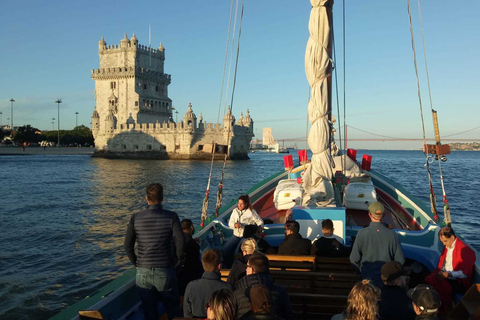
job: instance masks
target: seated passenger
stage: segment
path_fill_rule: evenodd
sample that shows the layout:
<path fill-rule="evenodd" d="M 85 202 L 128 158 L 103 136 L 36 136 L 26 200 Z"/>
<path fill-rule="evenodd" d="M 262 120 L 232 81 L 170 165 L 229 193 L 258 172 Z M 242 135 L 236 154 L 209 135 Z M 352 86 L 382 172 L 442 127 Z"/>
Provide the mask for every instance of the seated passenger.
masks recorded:
<path fill-rule="evenodd" d="M 345 248 L 343 244 L 335 238 L 334 233 L 333 223 L 331 219 L 326 219 L 322 221 L 322 230 L 323 236 L 318 239 L 319 240 L 314 241 L 312 245 L 311 254 L 320 257 L 341 257 L 345 255 Z"/>
<path fill-rule="evenodd" d="M 257 248 L 255 240 L 252 238 L 244 240 L 241 245 L 241 250 L 243 255 L 240 259 L 235 260 L 233 264 L 227 279 L 227 282 L 231 284 L 235 287 L 237 286 L 239 280 L 246 275 L 246 266 L 249 258 L 252 254 L 257 252 Z"/>
<path fill-rule="evenodd" d="M 255 285 L 247 289 L 246 294 L 250 302 L 251 310 L 243 316 L 242 316 L 240 320 L 284 320 L 284 319 L 274 314 L 273 306 L 273 302 L 270 291 L 267 287 L 260 285 Z"/>
<path fill-rule="evenodd" d="M 192 221 L 189 219 L 185 219 L 181 221 L 182 230 L 183 230 L 185 241 L 184 249 L 185 255 L 185 260 L 184 265 L 178 275 L 178 284 L 180 295 L 184 295 L 185 289 L 189 282 L 201 278 L 204 271 L 201 261 L 200 247 L 196 241 L 192 237 L 195 231 Z"/>
<path fill-rule="evenodd" d="M 275 251 L 269 244 L 266 240 L 262 238 L 261 234 L 262 228 L 256 225 L 246 225 L 244 229 L 244 233 L 243 238 L 247 239 L 248 238 L 252 238 L 256 241 L 257 247 L 258 252 L 265 254 L 271 254 L 275 253 Z"/>
<path fill-rule="evenodd" d="M 258 226 L 263 226 L 264 222 L 255 211 L 252 206 L 248 195 L 243 195 L 239 197 L 237 207 L 233 211 L 231 215 L 228 223 L 229 227 L 233 229 L 233 234 L 224 245 L 222 249 L 222 253 L 225 260 L 224 265 L 228 267 L 232 265 L 233 262 L 234 252 L 236 248 L 240 242 L 243 236 L 245 226 L 251 224 L 255 224 Z"/>
<path fill-rule="evenodd" d="M 463 294 L 471 286 L 473 278 L 473 270 L 476 259 L 475 252 L 463 242 L 455 236 L 453 229 L 449 227 L 443 227 L 439 233 L 439 239 L 444 245 L 437 267 L 430 275 L 425 278 L 426 282 L 435 288 L 440 295 L 444 311 L 448 311 L 448 307 L 452 305 L 452 298 L 457 294 Z"/>
<path fill-rule="evenodd" d="M 241 279 L 238 283 L 237 289 L 234 292 L 237 303 L 237 318 L 241 318 L 245 314 L 251 310 L 250 303 L 246 293 L 247 289 L 256 285 L 261 285 L 267 287 L 272 294 L 273 306 L 275 314 L 287 320 L 294 320 L 293 312 L 288 295 L 284 287 L 278 286 L 273 283 L 274 281 L 269 272 L 269 262 L 267 257 L 260 253 L 256 253 L 251 255 L 248 261 L 246 272 L 246 276 Z"/>
<path fill-rule="evenodd" d="M 211 296 L 216 291 L 222 289 L 232 290 L 233 289 L 231 285 L 221 280 L 221 275 L 220 273 L 222 256 L 220 250 L 216 249 L 209 249 L 204 252 L 202 258 L 202 264 L 205 271 L 203 274 L 201 279 L 195 280 L 188 284 L 185 291 L 183 309 L 184 313 L 184 317 L 190 318 L 195 317 L 204 318 L 208 315 L 205 307 Z"/>
<path fill-rule="evenodd" d="M 299 233 L 300 227 L 299 222 L 292 220 L 286 222 L 285 227 L 285 242 L 281 243 L 278 250 L 278 254 L 285 255 L 311 255 L 311 241 L 308 239 L 304 239 Z"/>
<path fill-rule="evenodd" d="M 397 261 L 385 263 L 381 269 L 381 277 L 384 282 L 384 286 L 381 290 L 381 298 L 379 302 L 379 311 L 380 319 L 399 320 L 411 320 L 415 319 L 415 314 L 412 306 L 411 299 L 407 296 L 410 268 L 404 267 Z"/>
<path fill-rule="evenodd" d="M 208 302 L 205 306 L 207 310 L 206 312 L 208 320 L 235 320 L 235 314 L 236 306 L 235 299 L 233 294 L 230 290 L 222 289 L 214 292 L 211 296 Z"/>

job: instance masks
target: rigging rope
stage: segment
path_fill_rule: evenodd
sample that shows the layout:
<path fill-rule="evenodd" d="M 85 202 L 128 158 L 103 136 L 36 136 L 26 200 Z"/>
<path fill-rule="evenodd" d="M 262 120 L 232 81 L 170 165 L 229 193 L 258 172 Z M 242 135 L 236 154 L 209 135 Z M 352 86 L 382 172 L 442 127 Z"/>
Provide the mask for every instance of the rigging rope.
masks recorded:
<path fill-rule="evenodd" d="M 232 93 L 231 98 L 230 111 L 234 110 L 233 109 L 233 104 L 236 85 L 237 72 L 238 68 L 239 52 L 240 46 L 241 30 L 243 18 L 244 10 L 244 0 L 242 0 L 242 5 L 240 19 L 239 27 L 239 31 L 237 45 L 236 59 L 235 66 L 233 82 Z M 225 154 L 221 178 L 218 189 L 217 196 L 216 210 L 215 215 L 218 216 L 220 207 L 221 207 L 223 196 L 223 183 L 226 164 L 229 148 L 227 144 L 227 149 Z M 230 141 L 230 136 L 232 131 L 234 127 L 233 121 L 229 126 L 227 141 Z"/>
<path fill-rule="evenodd" d="M 408 0 L 408 11 L 409 17 L 412 47 L 414 58 L 414 64 L 417 82 L 417 91 L 419 102 L 421 118 L 422 125 L 423 139 L 423 144 L 425 147 L 426 141 L 425 126 L 424 122 L 423 111 L 419 78 L 417 62 L 415 47 L 414 35 L 412 19 L 411 13 L 411 9 L 410 0 Z M 433 186 L 432 178 L 429 163 L 429 158 L 428 153 L 424 149 L 424 153 L 426 157 L 426 164 L 428 175 L 429 180 L 430 194 L 431 210 L 434 215 L 435 222 L 437 222 L 438 218 L 436 205 L 436 201 Z"/>
<path fill-rule="evenodd" d="M 428 89 L 429 95 L 429 99 L 432 113 L 432 117 L 434 117 L 435 110 L 433 108 L 433 103 L 431 93 L 431 88 L 429 78 L 429 74 L 427 60 L 426 48 L 424 35 L 423 22 L 422 18 L 420 0 L 418 0 L 418 6 L 422 38 L 424 54 L 426 72 Z M 440 178 L 442 188 L 444 208 L 444 221 L 449 227 L 451 224 L 450 210 L 448 202 L 444 185 L 444 181 L 442 172 L 441 161 L 438 161 Z M 439 141 L 436 143 L 440 143 Z M 435 123 L 435 118 L 434 121 Z"/>
<path fill-rule="evenodd" d="M 210 187 L 214 160 L 216 149 L 216 144 L 212 140 L 212 145 L 213 149 L 211 161 L 210 165 L 210 169 L 208 181 L 204 200 L 203 200 L 201 220 L 201 227 L 204 228 L 204 223 L 208 215 L 208 210 Z M 231 4 L 227 37 L 224 62 L 222 78 L 221 90 L 219 102 L 219 106 L 217 116 L 217 123 L 219 123 L 220 114 L 221 110 L 221 106 L 223 98 L 223 92 L 225 81 L 225 76 L 226 64 L 228 56 L 230 31 L 232 23 L 232 16 L 233 10 L 234 0 L 232 0 Z M 228 84 L 227 87 L 228 90 Z M 223 174 L 222 177 L 223 180 Z M 218 198 L 217 201 L 218 204 Z"/>

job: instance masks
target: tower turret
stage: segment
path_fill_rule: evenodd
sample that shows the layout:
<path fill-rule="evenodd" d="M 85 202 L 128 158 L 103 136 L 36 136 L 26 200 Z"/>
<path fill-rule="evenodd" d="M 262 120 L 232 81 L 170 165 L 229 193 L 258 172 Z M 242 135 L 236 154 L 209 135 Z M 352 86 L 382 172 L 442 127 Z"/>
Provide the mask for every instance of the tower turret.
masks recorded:
<path fill-rule="evenodd" d="M 228 106 L 228 110 L 223 119 L 223 126 L 224 130 L 229 130 L 234 126 L 235 122 L 235 117 L 232 115 L 230 106 Z"/>
<path fill-rule="evenodd" d="M 136 48 L 138 45 L 138 40 L 135 34 L 135 32 L 133 32 L 133 35 L 131 39 L 130 40 L 131 46 Z"/>
<path fill-rule="evenodd" d="M 162 43 L 163 42 L 161 42 L 158 48 L 159 51 L 165 51 L 165 49 Z"/>
<path fill-rule="evenodd" d="M 253 129 L 253 120 L 250 115 L 249 110 L 248 108 L 246 114 L 246 115 L 244 119 L 243 120 L 243 125 L 252 129 Z"/>
<path fill-rule="evenodd" d="M 123 48 L 127 48 L 129 46 L 130 42 L 130 41 L 127 36 L 127 34 L 126 32 L 123 39 L 121 39 L 120 43 L 120 47 Z"/>
<path fill-rule="evenodd" d="M 107 115 L 105 119 L 105 132 L 108 133 L 113 133 L 115 128 L 116 128 L 116 118 L 112 111 L 113 110 L 109 110 Z"/>
<path fill-rule="evenodd" d="M 242 111 L 240 117 L 237 121 L 236 124 L 242 126 L 243 124 L 243 118 L 244 120 L 243 116 L 243 112 Z"/>
<path fill-rule="evenodd" d="M 95 135 L 98 133 L 99 127 L 99 123 L 100 119 L 99 114 L 96 109 L 93 112 L 91 119 L 92 121 L 92 130 Z"/>
<path fill-rule="evenodd" d="M 187 112 L 186 113 L 183 119 L 185 127 L 186 126 L 193 126 L 193 128 L 196 128 L 197 124 L 197 118 L 192 109 L 192 105 L 193 104 L 189 103 Z"/>
<path fill-rule="evenodd" d="M 102 52 L 104 49 L 105 51 L 106 43 L 104 39 L 103 34 L 98 44 L 99 46 L 99 52 Z"/>

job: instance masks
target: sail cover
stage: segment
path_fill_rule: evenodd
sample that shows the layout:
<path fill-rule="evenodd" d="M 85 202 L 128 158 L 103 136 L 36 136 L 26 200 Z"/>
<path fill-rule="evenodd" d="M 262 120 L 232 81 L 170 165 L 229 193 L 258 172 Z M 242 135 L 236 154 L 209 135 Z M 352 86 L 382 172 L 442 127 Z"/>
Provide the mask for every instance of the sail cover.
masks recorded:
<path fill-rule="evenodd" d="M 332 41 L 331 32 L 333 0 L 310 0 L 312 7 L 310 15 L 309 26 L 310 37 L 307 44 L 305 60 L 306 75 L 311 88 L 311 98 L 308 105 L 308 115 L 311 126 L 308 138 L 309 147 L 313 154 L 310 165 L 305 171 L 303 178 L 303 186 L 305 193 L 303 199 L 304 205 L 313 206 L 324 206 L 332 203 L 334 199 L 334 193 L 331 180 L 333 176 L 332 162 L 330 150 L 331 144 L 331 125 L 329 119 L 331 112 L 331 80 L 332 62 L 331 55 Z"/>

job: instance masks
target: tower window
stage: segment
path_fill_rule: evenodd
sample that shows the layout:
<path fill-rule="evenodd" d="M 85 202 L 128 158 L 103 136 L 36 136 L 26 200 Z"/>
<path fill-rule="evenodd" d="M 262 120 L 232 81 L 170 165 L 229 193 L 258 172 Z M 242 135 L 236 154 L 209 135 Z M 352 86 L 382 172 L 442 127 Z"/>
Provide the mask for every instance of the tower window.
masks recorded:
<path fill-rule="evenodd" d="M 111 82 L 110 85 L 111 85 L 111 89 L 115 89 L 116 87 L 116 82 Z"/>
<path fill-rule="evenodd" d="M 147 85 L 145 83 L 143 86 L 143 89 L 147 89 Z"/>
<path fill-rule="evenodd" d="M 139 102 L 137 101 L 135 101 L 135 106 L 138 106 L 139 104 Z"/>
<path fill-rule="evenodd" d="M 159 87 L 157 85 L 155 88 L 156 91 L 159 91 Z"/>

